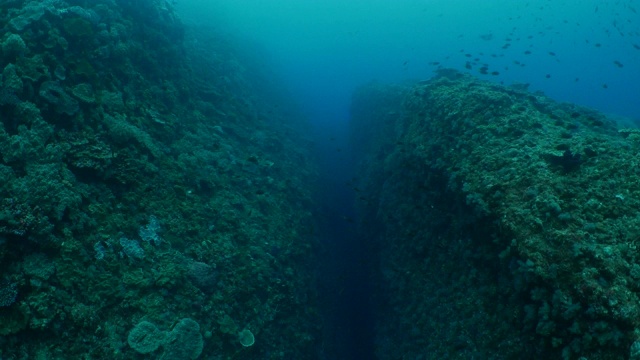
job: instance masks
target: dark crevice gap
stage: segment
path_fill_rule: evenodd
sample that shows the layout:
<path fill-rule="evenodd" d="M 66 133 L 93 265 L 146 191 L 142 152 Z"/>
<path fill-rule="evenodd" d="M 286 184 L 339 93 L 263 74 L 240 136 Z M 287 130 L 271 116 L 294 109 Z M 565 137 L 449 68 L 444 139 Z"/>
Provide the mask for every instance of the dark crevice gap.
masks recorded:
<path fill-rule="evenodd" d="M 353 188 L 349 185 L 354 174 L 350 151 L 346 141 L 340 137 L 342 123 L 322 140 L 317 141 L 320 176 L 320 185 L 318 191 L 318 201 L 320 208 L 318 219 L 320 226 L 319 234 L 325 252 L 321 255 L 320 280 L 320 290 L 327 326 L 325 330 L 325 358 L 352 360 L 373 359 L 374 319 L 371 307 L 371 287 L 367 256 L 367 247 L 358 236 L 354 222 L 354 204 L 355 198 Z"/>

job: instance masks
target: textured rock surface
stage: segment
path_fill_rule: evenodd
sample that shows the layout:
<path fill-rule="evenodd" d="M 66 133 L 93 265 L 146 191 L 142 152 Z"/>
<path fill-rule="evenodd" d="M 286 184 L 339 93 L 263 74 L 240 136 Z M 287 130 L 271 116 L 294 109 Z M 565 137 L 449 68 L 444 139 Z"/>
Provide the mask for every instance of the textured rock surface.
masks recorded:
<path fill-rule="evenodd" d="M 204 338 L 200 358 L 267 357 L 276 353 L 288 358 L 303 359 L 313 355 L 320 327 L 309 267 L 313 246 L 309 187 L 314 175 L 303 138 L 294 130 L 299 119 L 285 115 L 283 105 L 257 70 L 245 65 L 230 42 L 209 29 L 187 30 L 165 1 L 54 1 L 3 1 L 0 17 L 0 68 L 2 72 L 0 98 L 0 279 L 5 294 L 18 296 L 0 309 L 0 358 L 92 358 L 131 359 L 138 355 L 127 343 L 128 332 L 141 321 L 147 321 L 168 332 L 179 319 L 192 318 Z M 247 351 L 237 342 L 237 331 L 249 326 L 260 340 Z M 192 264 L 205 264 L 195 272 Z"/>
<path fill-rule="evenodd" d="M 517 359 L 561 358 L 616 359 L 627 358 L 640 326 L 639 290 L 640 258 L 637 249 L 640 233 L 640 187 L 637 155 L 640 145 L 635 129 L 619 130 L 614 123 L 595 111 L 552 101 L 541 94 L 529 93 L 485 82 L 445 69 L 434 79 L 409 87 L 366 87 L 354 97 L 354 139 L 361 150 L 360 223 L 363 233 L 376 239 L 372 248 L 379 260 L 377 304 L 383 315 L 378 329 L 377 352 L 381 359 L 392 359 L 399 352 L 408 358 Z M 361 129 L 384 135 L 362 141 Z"/>

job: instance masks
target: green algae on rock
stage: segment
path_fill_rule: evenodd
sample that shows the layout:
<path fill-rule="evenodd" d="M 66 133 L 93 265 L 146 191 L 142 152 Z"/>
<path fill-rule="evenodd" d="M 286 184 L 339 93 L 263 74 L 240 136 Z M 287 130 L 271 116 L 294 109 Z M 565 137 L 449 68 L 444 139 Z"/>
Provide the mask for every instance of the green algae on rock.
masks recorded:
<path fill-rule="evenodd" d="M 209 29 L 188 32 L 167 3 L 155 1 L 85 1 L 5 1 L 0 16 L 1 71 L 0 112 L 0 272 L 7 285 L 7 306 L 0 307 L 0 357 L 91 358 L 131 359 L 146 351 L 173 358 L 232 358 L 240 348 L 237 330 L 225 331 L 220 323 L 245 324 L 262 339 L 251 348 L 252 354 L 263 358 L 276 353 L 298 359 L 309 359 L 319 339 L 320 322 L 308 263 L 313 257 L 310 185 L 314 174 L 304 138 L 292 130 L 298 120 L 285 114 L 279 99 L 258 83 L 227 39 Z M 143 322 L 165 330 L 174 342 L 189 342 L 190 347 L 168 347 L 158 334 L 159 348 L 145 342 L 145 336 L 128 338 L 130 331 Z"/>
<path fill-rule="evenodd" d="M 362 152 L 360 222 L 363 234 L 377 239 L 373 246 L 383 267 L 378 271 L 378 309 L 382 314 L 378 332 L 377 353 L 380 359 L 392 359 L 398 352 L 411 359 L 427 353 L 434 358 L 557 358 L 622 359 L 637 351 L 640 328 L 639 282 L 634 278 L 640 259 L 637 249 L 640 232 L 640 186 L 637 181 L 639 143 L 632 138 L 633 131 L 619 132 L 615 123 L 596 111 L 553 101 L 543 95 L 481 81 L 453 71 L 443 71 L 433 79 L 404 88 L 364 87 L 354 96 L 353 111 L 356 130 L 371 126 L 381 136 Z M 386 90 L 396 105 L 376 106 Z M 357 146 L 362 135 L 354 133 Z"/>

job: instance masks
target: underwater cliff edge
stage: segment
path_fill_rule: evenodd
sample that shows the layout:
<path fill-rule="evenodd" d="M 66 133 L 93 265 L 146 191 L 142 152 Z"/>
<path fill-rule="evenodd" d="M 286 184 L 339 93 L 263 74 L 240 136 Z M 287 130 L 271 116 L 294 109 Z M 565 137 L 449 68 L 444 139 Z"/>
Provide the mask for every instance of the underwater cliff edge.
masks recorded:
<path fill-rule="evenodd" d="M 414 359 L 640 359 L 640 213 L 639 159 L 640 131 L 636 128 L 622 128 L 597 111 L 551 100 L 540 93 L 530 93 L 520 86 L 508 87 L 486 82 L 453 70 L 443 69 L 430 80 L 407 86 L 373 84 L 359 88 L 352 103 L 352 140 L 361 164 L 357 183 L 360 232 L 371 240 L 370 250 L 380 265 L 375 269 L 376 351 L 378 359 L 398 359 L 397 354 Z"/>
<path fill-rule="evenodd" d="M 305 140 L 296 129 L 299 119 L 286 114 L 267 94 L 230 43 L 210 29 L 186 29 L 167 3 L 154 1 L 3 1 L 0 17 L 0 178 L 0 358 L 92 358 L 231 359 L 235 358 L 312 359 L 318 346 L 320 325 L 311 267 L 314 250 L 311 191 L 315 176 Z"/>

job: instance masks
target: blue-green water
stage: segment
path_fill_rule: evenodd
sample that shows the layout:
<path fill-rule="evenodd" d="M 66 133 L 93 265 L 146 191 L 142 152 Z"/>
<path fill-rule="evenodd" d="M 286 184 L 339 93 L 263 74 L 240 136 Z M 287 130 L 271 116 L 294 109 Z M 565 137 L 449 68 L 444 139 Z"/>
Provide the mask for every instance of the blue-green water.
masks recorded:
<path fill-rule="evenodd" d="M 336 197 L 344 198 L 343 187 L 354 175 L 347 138 L 349 124 L 351 95 L 357 86 L 371 82 L 398 83 L 429 79 L 438 68 L 452 68 L 499 84 L 525 84 L 531 92 L 539 91 L 556 100 L 584 105 L 625 119 L 627 123 L 640 120 L 640 4 L 636 1 L 474 1 L 364 0 L 342 1 L 233 1 L 204 2 L 186 1 L 178 4 L 187 18 L 214 26 L 260 44 L 269 55 L 269 64 L 311 120 L 327 197 L 332 200 L 324 206 L 327 212 L 335 215 L 324 224 L 332 229 L 345 227 L 334 223 L 353 211 L 346 201 L 335 201 Z M 351 231 L 336 238 L 335 232 L 330 232 L 333 237 L 328 240 L 334 252 L 330 269 L 347 269 L 359 258 L 352 253 L 361 243 Z M 341 317 L 349 332 L 356 332 L 372 323 L 356 317 Z M 344 351 L 354 358 L 368 358 L 371 354 L 358 343 L 358 350 Z M 371 294 L 362 294 L 341 304 L 348 309 L 352 303 L 366 301 Z"/>
<path fill-rule="evenodd" d="M 606 112 L 637 118 L 640 109 L 635 95 L 640 89 L 639 49 L 640 43 L 640 10 L 637 1 L 463 1 L 386 1 L 380 0 L 330 1 L 217 1 L 214 6 L 204 1 L 183 1 L 178 4 L 193 21 L 203 22 L 255 40 L 267 48 L 282 77 L 319 122 L 344 121 L 350 95 L 355 86 L 373 80 L 392 82 L 429 78 L 435 67 L 432 63 L 465 71 L 466 61 L 474 64 L 469 72 L 495 82 L 531 84 L 530 90 L 540 90 L 557 100 L 578 103 Z M 499 71 L 499 76 L 483 75 L 478 71 L 485 63 L 490 72 Z"/>
<path fill-rule="evenodd" d="M 27 1 L 7 0 L 0 3 L 0 359 L 40 358 L 143 359 L 356 359 L 515 358 L 535 358 L 539 354 L 561 354 L 567 359 L 594 352 L 639 359 L 636 283 L 640 269 L 636 257 L 635 129 L 620 133 L 599 114 L 549 102 L 542 96 L 599 110 L 626 128 L 640 122 L 640 1 L 620 1 L 202 0 Z M 466 157 L 451 165 L 445 161 L 489 148 L 477 163 L 501 154 L 500 140 L 468 150 L 466 143 L 452 145 L 436 135 L 443 129 L 453 132 L 475 122 L 482 125 L 497 111 L 506 125 L 495 132 L 518 141 L 528 135 L 522 146 L 483 164 L 488 171 L 462 167 Z M 513 107 L 483 108 L 475 96 L 497 99 L 506 91 Z M 518 171 L 504 159 L 530 168 L 511 189 L 499 184 Z M 563 246 L 550 246 L 546 258 L 526 246 L 553 241 Z M 469 131 L 458 134 L 470 144 L 488 135 Z M 494 87 L 442 69 L 453 69 L 493 84 L 517 87 Z M 432 137 L 419 126 L 441 122 Z M 471 115 L 463 100 L 484 111 Z M 530 220 L 512 228 L 511 217 Z M 506 204 L 528 205 L 513 212 Z M 534 177 L 546 185 L 524 184 Z M 478 221 L 477 207 L 487 211 Z"/>

